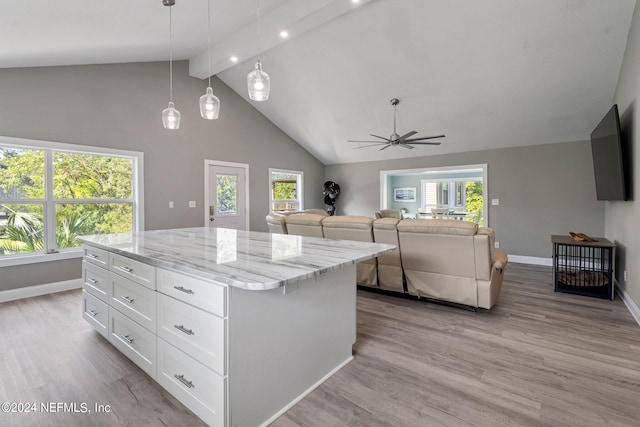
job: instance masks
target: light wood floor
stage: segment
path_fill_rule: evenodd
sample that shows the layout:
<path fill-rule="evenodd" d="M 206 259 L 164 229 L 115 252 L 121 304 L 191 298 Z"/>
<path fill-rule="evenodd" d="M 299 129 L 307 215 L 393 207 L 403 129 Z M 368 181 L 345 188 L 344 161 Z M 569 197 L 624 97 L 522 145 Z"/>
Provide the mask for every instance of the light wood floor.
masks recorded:
<path fill-rule="evenodd" d="M 398 426 L 640 426 L 640 329 L 620 300 L 608 301 L 552 292 L 550 268 L 510 264 L 498 305 L 488 312 L 475 313 L 451 307 L 358 291 L 358 339 L 354 349 L 356 358 L 272 424 L 278 427 L 301 426 Z M 80 317 L 79 291 L 70 292 L 0 304 L 0 402 L 80 402 L 109 404 L 113 410 L 107 414 L 0 414 L 0 426 L 112 426 L 202 426 L 199 420 L 91 329 Z"/>

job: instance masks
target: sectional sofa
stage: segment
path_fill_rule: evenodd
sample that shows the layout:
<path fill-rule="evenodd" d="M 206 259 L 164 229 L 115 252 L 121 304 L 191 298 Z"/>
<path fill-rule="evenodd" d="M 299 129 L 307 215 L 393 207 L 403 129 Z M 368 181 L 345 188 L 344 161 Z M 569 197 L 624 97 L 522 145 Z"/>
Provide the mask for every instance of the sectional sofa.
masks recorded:
<path fill-rule="evenodd" d="M 297 213 L 289 215 L 267 215 L 267 221 L 270 232 L 329 238 L 390 243 L 396 245 L 396 250 L 381 257 L 357 265 L 357 279 L 358 285 L 421 297 L 446 301 L 473 307 L 489 309 L 497 302 L 502 285 L 504 269 L 508 262 L 507 253 L 494 249 L 495 239 L 493 230 L 470 222 L 438 219 L 410 219 L 384 218 L 376 219 L 363 216 L 328 216 L 311 213 Z"/>

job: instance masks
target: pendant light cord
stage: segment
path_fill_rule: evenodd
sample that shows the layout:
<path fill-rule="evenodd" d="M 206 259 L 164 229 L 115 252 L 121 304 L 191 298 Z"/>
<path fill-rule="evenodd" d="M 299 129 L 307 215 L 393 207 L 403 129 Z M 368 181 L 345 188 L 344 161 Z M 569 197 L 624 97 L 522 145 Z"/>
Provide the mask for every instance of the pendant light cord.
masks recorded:
<path fill-rule="evenodd" d="M 211 0 L 208 0 L 208 87 L 211 87 Z"/>
<path fill-rule="evenodd" d="M 169 6 L 169 17 L 170 23 L 169 32 L 169 36 L 170 58 L 170 102 L 173 102 L 173 90 L 172 83 L 173 77 L 172 56 L 172 6 Z"/>
<path fill-rule="evenodd" d="M 259 57 L 260 53 L 260 38 L 261 34 L 260 29 L 260 2 L 261 1 L 257 0 L 257 54 Z"/>

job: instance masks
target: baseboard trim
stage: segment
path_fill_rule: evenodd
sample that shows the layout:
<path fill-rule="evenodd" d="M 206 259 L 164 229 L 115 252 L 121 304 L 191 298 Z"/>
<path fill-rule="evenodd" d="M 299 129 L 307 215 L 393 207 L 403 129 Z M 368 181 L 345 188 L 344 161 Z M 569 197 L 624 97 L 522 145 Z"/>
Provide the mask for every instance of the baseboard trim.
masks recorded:
<path fill-rule="evenodd" d="M 553 266 L 552 258 L 533 257 L 527 256 L 514 255 L 508 254 L 508 258 L 510 262 L 527 264 L 547 266 Z"/>
<path fill-rule="evenodd" d="M 633 301 L 624 288 L 620 286 L 616 279 L 615 283 L 617 292 L 620 297 L 628 309 L 631 314 L 640 326 L 640 309 L 637 304 Z"/>
<path fill-rule="evenodd" d="M 82 287 L 82 278 L 70 280 L 20 288 L 0 291 L 0 303 L 49 294 L 80 288 Z"/>
<path fill-rule="evenodd" d="M 259 426 L 261 427 L 265 427 L 273 423 L 277 419 L 305 397 L 319 386 L 335 373 L 355 358 L 352 356 L 347 359 L 341 363 L 322 378 L 288 404 L 283 408 L 276 413 L 270 418 Z"/>

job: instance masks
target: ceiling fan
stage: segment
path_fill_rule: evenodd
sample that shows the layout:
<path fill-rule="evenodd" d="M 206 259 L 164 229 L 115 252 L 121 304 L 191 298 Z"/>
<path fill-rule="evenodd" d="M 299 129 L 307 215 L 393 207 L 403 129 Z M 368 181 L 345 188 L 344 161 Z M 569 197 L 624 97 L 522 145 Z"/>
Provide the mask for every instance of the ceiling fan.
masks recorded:
<path fill-rule="evenodd" d="M 394 108 L 394 125 L 393 134 L 388 138 L 372 134 L 369 135 L 384 141 L 372 140 L 349 140 L 346 142 L 367 143 L 372 144 L 353 148 L 356 149 L 364 148 L 381 145 L 384 145 L 379 151 L 383 150 L 392 146 L 399 146 L 408 149 L 416 148 L 411 145 L 440 145 L 442 142 L 424 142 L 428 140 L 446 137 L 444 135 L 440 135 L 424 137 L 412 138 L 411 137 L 419 132 L 415 131 L 411 131 L 401 136 L 396 132 L 397 110 L 397 106 L 400 101 L 396 98 L 390 99 L 390 103 Z"/>

